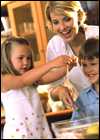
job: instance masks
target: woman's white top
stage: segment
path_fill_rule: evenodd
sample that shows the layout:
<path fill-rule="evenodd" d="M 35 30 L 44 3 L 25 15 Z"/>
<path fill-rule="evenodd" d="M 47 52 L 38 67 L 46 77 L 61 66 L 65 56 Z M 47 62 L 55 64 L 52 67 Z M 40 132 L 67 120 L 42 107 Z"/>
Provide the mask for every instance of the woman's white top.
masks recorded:
<path fill-rule="evenodd" d="M 49 40 L 47 48 L 46 57 L 47 62 L 57 57 L 58 56 L 63 55 L 67 55 L 71 56 L 74 55 L 74 54 L 71 48 L 67 43 L 65 44 L 64 40 L 58 35 L 56 35 L 52 37 L 51 40 Z M 90 84 L 87 79 L 82 72 L 79 71 L 81 70 L 79 65 L 77 66 L 72 68 L 72 69 L 67 76 L 68 79 L 74 84 L 78 91 L 79 91 L 86 87 L 90 86 Z M 86 39 L 93 37 L 99 37 L 99 28 L 100 27 L 96 26 L 87 25 L 85 28 L 85 35 Z M 63 82 L 64 78 L 61 79 L 57 81 L 52 83 L 51 86 L 55 85 L 59 85 L 58 84 Z"/>
<path fill-rule="evenodd" d="M 52 138 L 51 132 L 50 132 L 48 124 L 46 119 L 45 116 L 41 103 L 39 96 L 36 90 L 32 87 L 26 87 L 22 89 L 10 90 L 4 93 L 1 93 L 2 104 L 3 104 L 5 112 L 5 119 L 6 121 L 4 126 L 3 137 L 5 139 L 43 139 Z"/>

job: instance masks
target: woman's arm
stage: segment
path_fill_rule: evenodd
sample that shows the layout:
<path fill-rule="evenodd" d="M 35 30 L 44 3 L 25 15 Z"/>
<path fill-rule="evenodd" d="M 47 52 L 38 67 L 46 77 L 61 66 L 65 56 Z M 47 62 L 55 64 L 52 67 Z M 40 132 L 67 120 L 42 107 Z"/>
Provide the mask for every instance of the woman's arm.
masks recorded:
<path fill-rule="evenodd" d="M 44 76 L 39 79 L 40 80 L 36 82 L 39 84 L 49 84 L 49 83 L 60 79 L 65 76 L 65 75 L 67 71 L 67 66 L 64 66 L 58 69 L 54 69 L 45 74 Z"/>
<path fill-rule="evenodd" d="M 60 79 L 67 74 L 67 71 L 70 71 L 75 65 L 76 67 L 76 61 L 77 63 L 76 57 L 71 57 L 73 58 L 69 57 L 68 57 L 67 61 L 67 65 L 65 66 L 63 66 L 58 69 L 57 68 L 52 70 L 47 73 L 42 77 L 41 78 L 40 80 L 39 78 L 38 84 L 48 84 L 49 83 Z"/>
<path fill-rule="evenodd" d="M 57 35 L 54 35 L 49 41 L 47 46 L 46 55 L 46 60 L 47 62 L 52 60 L 56 58 L 58 56 L 64 55 L 64 54 L 68 56 L 71 55 L 69 56 L 74 56 L 74 55 L 70 47 L 68 46 L 70 45 L 65 44 L 64 41 L 61 36 Z M 45 75 L 47 76 L 42 77 L 40 84 L 42 84 L 42 82 L 44 83 L 48 83 L 53 81 L 52 78 L 52 77 L 54 78 L 58 78 L 55 80 L 58 80 L 65 76 L 66 74 L 66 67 L 62 67 L 54 71 L 50 72 L 47 74 Z M 54 75 L 56 76 L 53 76 Z M 47 78 L 48 77 L 50 78 Z"/>

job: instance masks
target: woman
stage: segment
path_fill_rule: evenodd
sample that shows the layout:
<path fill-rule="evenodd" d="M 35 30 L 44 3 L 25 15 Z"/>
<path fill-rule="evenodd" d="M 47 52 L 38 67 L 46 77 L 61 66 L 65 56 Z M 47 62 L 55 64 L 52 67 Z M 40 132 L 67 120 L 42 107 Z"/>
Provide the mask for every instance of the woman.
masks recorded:
<path fill-rule="evenodd" d="M 49 40 L 47 48 L 46 57 L 47 61 L 49 61 L 60 55 L 65 54 L 72 56 L 74 55 L 78 55 L 80 48 L 84 43 L 87 38 L 99 36 L 99 27 L 95 26 L 92 26 L 84 24 L 86 19 L 86 15 L 79 1 L 48 1 L 46 6 L 45 13 L 46 15 L 47 23 L 50 29 L 56 33 L 56 35 L 55 35 Z M 78 65 L 71 70 L 67 76 L 67 77 L 75 86 L 79 92 L 83 89 L 89 86 L 90 86 L 90 84 L 87 79 L 84 75 L 80 69 L 79 63 Z M 66 74 L 66 70 L 67 69 L 63 68 L 58 71 L 59 73 L 63 72 L 62 73 L 61 77 L 64 77 Z M 59 90 L 56 89 L 57 95 L 59 91 Z M 59 82 L 55 83 L 52 84 L 58 84 Z M 63 80 L 59 81 L 62 82 L 62 81 Z"/>

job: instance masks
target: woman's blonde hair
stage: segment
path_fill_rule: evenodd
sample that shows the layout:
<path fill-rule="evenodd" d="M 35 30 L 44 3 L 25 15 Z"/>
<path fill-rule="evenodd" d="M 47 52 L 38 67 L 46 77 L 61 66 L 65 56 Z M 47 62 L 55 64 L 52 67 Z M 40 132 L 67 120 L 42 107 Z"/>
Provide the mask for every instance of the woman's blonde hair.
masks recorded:
<path fill-rule="evenodd" d="M 8 74 L 19 75 L 19 74 L 14 68 L 11 62 L 10 57 L 12 56 L 10 56 L 12 48 L 13 47 L 15 47 L 16 43 L 21 45 L 29 46 L 32 53 L 31 60 L 31 65 L 30 69 L 33 68 L 33 51 L 30 44 L 25 38 L 17 37 L 11 37 L 7 39 L 2 43 L 1 48 L 1 73 L 4 74 Z"/>
<path fill-rule="evenodd" d="M 70 13 L 73 12 L 77 12 L 78 16 L 78 21 L 81 26 L 85 21 L 86 19 L 86 14 L 83 9 L 79 1 L 48 1 L 45 8 L 45 15 L 47 23 L 47 26 L 51 24 L 51 20 L 50 13 L 52 12 L 56 12 L 60 14 L 66 15 L 70 17 L 71 16 Z"/>

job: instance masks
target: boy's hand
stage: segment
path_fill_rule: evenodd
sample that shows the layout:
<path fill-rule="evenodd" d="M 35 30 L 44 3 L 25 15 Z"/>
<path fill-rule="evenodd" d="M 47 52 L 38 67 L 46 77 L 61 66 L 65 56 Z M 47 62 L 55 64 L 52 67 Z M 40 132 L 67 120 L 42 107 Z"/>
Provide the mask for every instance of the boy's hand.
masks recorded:
<path fill-rule="evenodd" d="M 64 104 L 67 109 L 67 107 L 70 108 L 74 108 L 75 110 L 75 107 L 73 99 L 70 93 L 70 92 L 69 88 L 65 87 L 61 85 L 50 89 L 50 93 L 52 98 L 57 100 L 61 100 Z"/>

